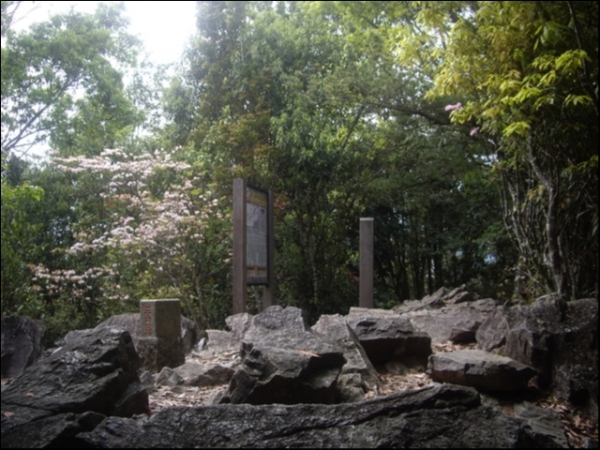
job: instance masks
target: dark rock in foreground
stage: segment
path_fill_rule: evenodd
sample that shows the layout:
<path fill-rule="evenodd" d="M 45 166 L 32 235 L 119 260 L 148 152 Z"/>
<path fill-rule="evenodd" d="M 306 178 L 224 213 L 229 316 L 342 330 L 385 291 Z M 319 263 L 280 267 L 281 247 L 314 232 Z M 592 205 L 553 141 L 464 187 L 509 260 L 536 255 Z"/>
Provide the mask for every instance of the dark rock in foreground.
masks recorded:
<path fill-rule="evenodd" d="M 138 376 L 139 360 L 128 332 L 124 330 L 105 328 L 97 330 L 89 330 L 50 356 L 27 368 L 23 374 L 3 389 L 1 401 L 2 418 L 1 435 L 2 447 L 34 447 L 59 446 L 73 438 L 76 433 L 92 429 L 107 416 L 130 416 L 148 411 L 148 394 L 140 385 Z"/>
<path fill-rule="evenodd" d="M 104 442 L 129 448 L 156 447 L 226 447 L 230 448 L 251 447 L 275 448 L 298 447 L 336 447 L 359 448 L 392 447 L 467 448 L 471 447 L 488 448 L 504 447 L 509 448 L 558 448 L 555 441 L 528 428 L 520 420 L 508 417 L 495 409 L 481 405 L 479 396 L 474 389 L 448 385 L 435 385 L 416 391 L 408 391 L 391 396 L 358 403 L 334 405 L 222 405 L 192 408 L 176 407 L 163 410 L 142 425 L 136 425 L 126 419 L 109 418 L 92 432 L 79 434 L 78 441 L 92 445 Z M 127 430 L 127 437 L 119 437 L 123 429 Z M 117 422 L 124 422 L 120 428 Z"/>

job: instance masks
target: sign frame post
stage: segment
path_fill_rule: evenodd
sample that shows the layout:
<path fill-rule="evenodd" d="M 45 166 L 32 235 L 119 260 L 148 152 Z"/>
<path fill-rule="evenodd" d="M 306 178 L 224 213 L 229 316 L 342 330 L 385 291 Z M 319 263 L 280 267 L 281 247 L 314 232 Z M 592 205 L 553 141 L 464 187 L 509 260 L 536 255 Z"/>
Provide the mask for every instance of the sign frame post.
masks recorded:
<path fill-rule="evenodd" d="M 359 306 L 363 308 L 374 308 L 373 284 L 374 262 L 374 218 L 360 218 L 360 241 L 359 245 L 360 259 L 359 267 L 360 271 L 359 286 Z"/>
<path fill-rule="evenodd" d="M 250 186 L 242 179 L 234 179 L 233 190 L 233 314 L 246 312 L 247 306 L 247 285 L 263 286 L 262 310 L 274 304 L 274 217 L 273 210 L 274 196 L 271 191 L 267 191 Z"/>
<path fill-rule="evenodd" d="M 246 268 L 246 182 L 242 179 L 234 179 L 233 188 L 233 310 L 233 314 L 246 312 L 246 297 L 247 293 Z"/>

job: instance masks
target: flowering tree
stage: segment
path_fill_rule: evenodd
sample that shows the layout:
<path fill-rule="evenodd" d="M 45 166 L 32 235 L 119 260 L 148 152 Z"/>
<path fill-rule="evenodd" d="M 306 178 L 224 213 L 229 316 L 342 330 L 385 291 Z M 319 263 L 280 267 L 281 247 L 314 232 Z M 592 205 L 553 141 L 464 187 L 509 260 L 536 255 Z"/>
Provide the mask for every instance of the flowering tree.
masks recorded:
<path fill-rule="evenodd" d="M 102 316 L 123 310 L 128 305 L 136 307 L 140 298 L 157 297 L 176 297 L 182 299 L 185 312 L 207 327 L 225 317 L 229 300 L 225 286 L 228 282 L 230 251 L 230 209 L 203 186 L 197 171 L 190 164 L 173 160 L 170 152 L 158 151 L 153 154 L 132 155 L 120 150 L 105 150 L 99 157 L 91 158 L 81 156 L 54 160 L 58 169 L 77 175 L 74 183 L 82 183 L 86 177 L 102 181 L 100 191 L 95 193 L 103 205 L 104 216 L 91 223 L 87 219 L 74 224 L 72 230 L 77 242 L 65 251 L 75 266 L 84 267 L 83 272 L 71 269 L 51 272 L 42 266 L 32 266 L 38 282 L 32 289 L 46 296 L 65 297 L 78 300 L 84 305 L 92 303 L 97 314 Z M 98 266 L 88 267 L 82 261 L 93 261 Z"/>

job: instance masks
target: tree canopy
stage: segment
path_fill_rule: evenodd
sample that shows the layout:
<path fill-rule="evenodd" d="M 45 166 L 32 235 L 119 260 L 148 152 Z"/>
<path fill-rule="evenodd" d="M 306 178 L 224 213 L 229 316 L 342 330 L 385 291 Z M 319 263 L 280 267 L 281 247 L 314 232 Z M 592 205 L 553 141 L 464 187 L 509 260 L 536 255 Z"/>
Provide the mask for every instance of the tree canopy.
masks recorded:
<path fill-rule="evenodd" d="M 75 12 L 54 16 L 50 21 L 34 24 L 29 31 L 15 32 L 10 29 L 11 5 L 16 8 L 19 2 L 3 2 L 3 36 L 6 35 L 6 42 L 2 49 L 1 89 L 2 103 L 2 154 L 25 153 L 34 145 L 50 138 L 54 149 L 69 154 L 77 153 L 98 154 L 105 148 L 113 148 L 126 127 L 140 123 L 141 118 L 126 94 L 123 79 L 123 68 L 135 64 L 139 41 L 126 32 L 127 22 L 122 16 L 122 5 L 100 5 L 95 15 L 88 15 Z"/>
<path fill-rule="evenodd" d="M 205 328 L 220 326 L 231 310 L 231 185 L 237 176 L 276 194 L 276 302 L 302 307 L 312 320 L 324 313 L 343 313 L 358 302 L 358 218 L 375 217 L 375 302 L 385 308 L 448 287 L 465 284 L 482 296 L 527 301 L 553 291 L 571 299 L 597 294 L 598 165 L 598 6 L 596 2 L 258 2 L 199 1 L 197 31 L 168 86 L 152 90 L 144 82 L 128 87 L 127 71 L 135 67 L 140 45 L 127 31 L 127 22 L 119 6 L 101 6 L 95 14 L 66 13 L 16 34 L 9 25 L 20 2 L 2 2 L 2 176 L 2 313 L 26 313 L 50 322 L 53 337 L 65 331 L 65 325 L 90 326 L 111 314 L 137 308 L 139 298 L 181 297 L 185 312 Z M 33 164 L 24 157 L 29 147 L 45 139 L 55 153 L 46 164 Z M 147 102 L 161 101 L 145 136 L 135 135 L 135 128 L 149 123 Z M 251 312 L 261 307 L 250 302 Z"/>

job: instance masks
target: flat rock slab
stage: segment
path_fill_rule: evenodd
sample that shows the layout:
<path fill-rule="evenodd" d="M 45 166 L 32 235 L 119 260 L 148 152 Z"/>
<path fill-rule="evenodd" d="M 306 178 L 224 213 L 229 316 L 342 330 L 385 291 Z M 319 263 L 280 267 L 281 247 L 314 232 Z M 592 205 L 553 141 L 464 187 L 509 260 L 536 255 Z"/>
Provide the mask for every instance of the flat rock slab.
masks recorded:
<path fill-rule="evenodd" d="M 433 354 L 429 358 L 428 370 L 434 381 L 470 386 L 485 391 L 508 390 L 518 390 L 527 389 L 529 380 L 538 373 L 535 370 L 525 365 L 506 357 L 479 350 L 463 350 L 454 352 Z"/>
<path fill-rule="evenodd" d="M 421 359 L 423 364 L 427 362 L 427 357 L 432 353 L 430 336 L 423 332 L 417 331 L 407 318 L 390 312 L 383 313 L 378 310 L 366 310 L 362 308 L 351 308 L 350 313 L 347 317 L 347 323 L 356 335 L 372 364 L 381 365 L 393 359 L 400 361 L 404 359 Z"/>
<path fill-rule="evenodd" d="M 397 448 L 412 447 L 435 448 L 499 448 L 556 448 L 556 443 L 547 437 L 532 433 L 520 420 L 508 417 L 496 409 L 481 405 L 479 396 L 474 389 L 453 385 L 433 385 L 423 389 L 357 403 L 334 405 L 223 405 L 191 408 L 175 407 L 160 411 L 141 426 L 127 421 L 127 436 L 119 440 L 120 433 L 110 433 L 111 445 L 129 448 L 159 447 L 290 448 Z M 78 440 L 92 444 L 106 441 L 107 427 L 102 424 L 92 432 L 79 434 Z M 119 429 L 113 418 L 112 428 Z M 128 419 L 117 419 L 124 422 Z"/>

